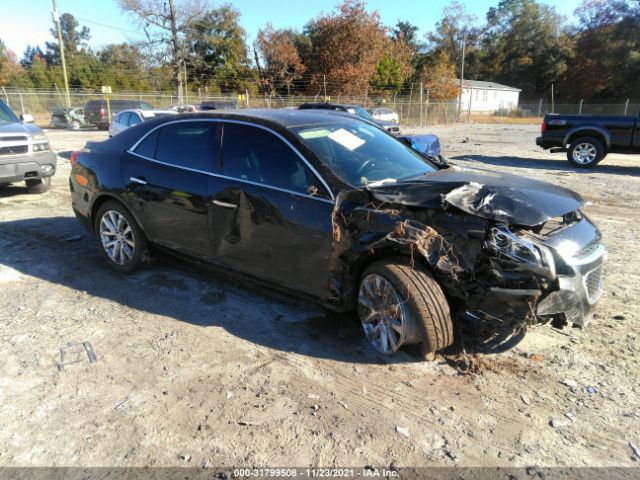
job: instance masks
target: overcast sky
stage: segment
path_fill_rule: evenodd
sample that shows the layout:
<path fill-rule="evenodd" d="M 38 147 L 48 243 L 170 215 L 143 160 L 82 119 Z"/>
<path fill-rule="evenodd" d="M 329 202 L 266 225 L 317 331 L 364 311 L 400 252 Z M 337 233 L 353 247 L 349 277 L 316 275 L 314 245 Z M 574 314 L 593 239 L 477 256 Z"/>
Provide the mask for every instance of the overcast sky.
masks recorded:
<path fill-rule="evenodd" d="M 45 41 L 52 40 L 49 30 L 52 26 L 51 16 L 52 4 L 50 0 L 4 0 L 0 17 L 0 39 L 20 57 L 27 45 L 40 45 L 43 49 Z M 257 30 L 270 20 L 276 28 L 302 28 L 307 21 L 322 12 L 331 11 L 340 0 L 236 0 L 231 2 L 241 13 L 241 23 L 247 32 L 250 41 L 255 37 Z M 60 13 L 71 13 L 84 25 L 90 28 L 92 36 L 91 47 L 97 49 L 106 44 L 143 39 L 131 18 L 120 11 L 115 0 L 58 0 Z M 399 20 L 407 20 L 419 27 L 421 37 L 433 28 L 448 0 L 368 0 L 367 4 L 369 11 L 378 10 L 384 23 L 392 26 Z M 467 0 L 461 2 L 482 22 L 489 7 L 497 4 L 499 0 Z M 581 0 L 544 0 L 570 19 Z M 224 2 L 213 2 L 218 5 Z"/>

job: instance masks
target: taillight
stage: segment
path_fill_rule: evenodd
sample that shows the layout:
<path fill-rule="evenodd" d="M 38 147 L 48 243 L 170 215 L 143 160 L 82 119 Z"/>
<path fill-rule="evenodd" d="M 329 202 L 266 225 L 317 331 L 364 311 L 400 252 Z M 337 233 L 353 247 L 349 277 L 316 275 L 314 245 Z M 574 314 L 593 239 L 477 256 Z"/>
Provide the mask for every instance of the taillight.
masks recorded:
<path fill-rule="evenodd" d="M 101 108 L 99 114 L 100 114 L 100 118 L 104 118 L 106 116 L 106 112 L 105 108 Z"/>
<path fill-rule="evenodd" d="M 541 134 L 544 134 L 545 130 L 546 132 L 547 125 L 545 121 L 543 121 L 541 125 Z"/>
<path fill-rule="evenodd" d="M 70 156 L 69 162 L 70 161 L 71 168 L 75 167 L 76 164 L 79 156 L 81 152 L 79 151 L 73 151 Z"/>

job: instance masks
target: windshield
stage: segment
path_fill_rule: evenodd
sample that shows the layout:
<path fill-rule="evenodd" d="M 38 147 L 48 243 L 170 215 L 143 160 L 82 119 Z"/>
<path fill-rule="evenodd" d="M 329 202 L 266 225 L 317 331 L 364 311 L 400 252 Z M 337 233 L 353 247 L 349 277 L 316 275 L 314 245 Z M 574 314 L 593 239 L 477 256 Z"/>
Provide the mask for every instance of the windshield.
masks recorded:
<path fill-rule="evenodd" d="M 0 123 L 15 123 L 19 122 L 17 117 L 12 111 L 4 102 L 0 100 Z"/>
<path fill-rule="evenodd" d="M 372 120 L 373 118 L 371 114 L 365 108 L 361 107 L 354 107 L 354 109 L 359 116 L 369 120 Z"/>
<path fill-rule="evenodd" d="M 433 172 L 437 169 L 409 147 L 380 129 L 358 121 L 352 121 L 348 123 L 333 124 L 309 127 L 309 126 L 291 128 L 299 139 L 344 181 L 352 186 L 365 186 L 374 183 L 395 182 Z"/>

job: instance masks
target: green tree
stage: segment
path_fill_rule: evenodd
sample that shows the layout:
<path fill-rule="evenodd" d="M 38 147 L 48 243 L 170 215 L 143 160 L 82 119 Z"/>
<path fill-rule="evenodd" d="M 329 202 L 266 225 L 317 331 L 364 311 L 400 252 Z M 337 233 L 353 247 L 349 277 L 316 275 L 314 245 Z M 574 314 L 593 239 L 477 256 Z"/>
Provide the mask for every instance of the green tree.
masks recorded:
<path fill-rule="evenodd" d="M 484 78 L 520 88 L 527 93 L 544 92 L 567 71 L 567 61 L 571 53 L 571 42 L 563 26 L 562 17 L 551 7 L 532 0 L 501 0 L 497 7 L 491 7 L 486 17 L 488 22 L 483 39 L 484 57 L 481 72 Z"/>
<path fill-rule="evenodd" d="M 239 22 L 240 13 L 228 3 L 220 7 L 212 9 L 189 24 L 186 33 L 187 64 L 193 81 L 200 86 L 215 84 L 225 91 L 242 90 L 249 79 L 249 59 L 245 40 L 246 34 Z"/>
<path fill-rule="evenodd" d="M 84 26 L 80 27 L 79 23 L 71 13 L 63 13 L 60 17 L 60 24 L 62 40 L 65 54 L 65 60 L 72 64 L 75 57 L 81 53 L 86 53 L 89 49 L 88 42 L 91 38 L 89 27 Z M 55 41 L 45 43 L 46 52 L 45 57 L 48 65 L 56 65 L 60 64 L 59 46 L 57 39 L 57 30 L 55 26 L 49 30 Z"/>

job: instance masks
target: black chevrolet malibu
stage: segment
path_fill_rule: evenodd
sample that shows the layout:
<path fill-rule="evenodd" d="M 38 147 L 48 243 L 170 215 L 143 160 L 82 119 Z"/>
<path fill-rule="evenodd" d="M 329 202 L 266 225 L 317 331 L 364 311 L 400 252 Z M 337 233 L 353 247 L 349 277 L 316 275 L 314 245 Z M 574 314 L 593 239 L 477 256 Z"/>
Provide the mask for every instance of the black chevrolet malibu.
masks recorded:
<path fill-rule="evenodd" d="M 602 267 L 606 254 L 599 231 L 580 210 L 582 199 L 572 191 L 537 181 L 488 171 L 460 168 L 420 153 L 380 129 L 354 117 L 332 115 L 325 112 L 282 110 L 250 110 L 191 114 L 148 121 L 103 142 L 89 142 L 82 151 L 72 153 L 70 182 L 73 210 L 84 225 L 94 233 L 102 256 L 113 269 L 127 274 L 146 264 L 159 250 L 169 252 L 311 298 L 334 310 L 358 313 L 366 336 L 375 348 L 388 355 L 407 345 L 417 345 L 425 355 L 452 344 L 454 323 L 465 320 L 481 324 L 499 322 L 524 326 L 537 323 L 585 325 L 602 293 Z"/>

